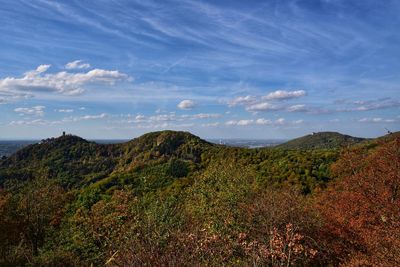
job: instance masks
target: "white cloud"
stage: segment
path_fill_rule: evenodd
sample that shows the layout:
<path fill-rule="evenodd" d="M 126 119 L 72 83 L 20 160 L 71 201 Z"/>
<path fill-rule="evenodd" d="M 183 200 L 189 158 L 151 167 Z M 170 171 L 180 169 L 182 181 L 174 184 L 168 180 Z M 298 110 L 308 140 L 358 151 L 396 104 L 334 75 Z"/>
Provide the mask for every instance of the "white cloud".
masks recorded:
<path fill-rule="evenodd" d="M 177 106 L 179 109 L 190 110 L 188 109 L 193 109 L 195 106 L 196 105 L 194 101 L 190 100 L 185 100 L 181 101 Z"/>
<path fill-rule="evenodd" d="M 233 99 L 227 102 L 230 107 L 241 105 L 248 105 L 256 102 L 256 98 L 257 97 L 248 95 L 249 96 L 240 96 Z"/>
<path fill-rule="evenodd" d="M 359 122 L 370 123 L 392 123 L 397 121 L 394 119 L 386 119 L 378 117 L 374 118 L 365 118 L 359 119 Z"/>
<path fill-rule="evenodd" d="M 103 83 L 112 85 L 119 81 L 125 80 L 129 78 L 128 75 L 122 73 L 116 70 L 112 70 L 94 69 L 87 72 L 71 73 L 64 71 L 53 73 L 46 73 L 50 67 L 50 65 L 40 65 L 35 70 L 27 72 L 20 78 L 12 77 L 7 77 L 3 79 L 0 79 L 0 92 L 6 92 L 12 95 L 21 94 L 18 92 L 57 92 L 66 95 L 76 95 L 84 92 L 84 86 L 91 83 Z"/>
<path fill-rule="evenodd" d="M 65 66 L 66 69 L 86 69 L 91 67 L 89 63 L 83 63 L 82 60 L 75 60 L 75 61 L 67 63 Z"/>
<path fill-rule="evenodd" d="M 0 104 L 5 104 L 10 102 L 10 100 L 13 100 L 28 99 L 33 97 L 33 95 L 29 93 L 11 92 L 2 90 L 0 89 Z"/>
<path fill-rule="evenodd" d="M 239 120 L 237 123 L 238 126 L 246 126 L 251 124 L 255 121 L 253 120 Z"/>
<path fill-rule="evenodd" d="M 188 117 L 194 119 L 202 119 L 217 118 L 221 117 L 221 114 L 209 113 L 198 113 L 200 114 L 188 115 L 183 115 L 183 117 Z"/>
<path fill-rule="evenodd" d="M 285 100 L 287 99 L 298 98 L 306 95 L 306 93 L 304 90 L 288 91 L 282 90 L 278 90 L 273 92 L 272 92 L 267 95 L 262 97 L 263 100 Z"/>
<path fill-rule="evenodd" d="M 267 111 L 278 110 L 279 108 L 279 107 L 275 105 L 268 102 L 262 102 L 260 103 L 254 104 L 246 107 L 246 110 L 249 111 L 255 112 L 260 111 Z"/>
<path fill-rule="evenodd" d="M 284 118 L 280 118 L 276 120 L 275 123 L 276 124 L 281 125 L 285 124 L 285 119 Z"/>
<path fill-rule="evenodd" d="M 296 104 L 298 105 L 294 105 L 287 108 L 287 111 L 292 112 L 303 112 L 308 111 L 308 110 L 304 104 Z"/>
<path fill-rule="evenodd" d="M 30 121 L 26 120 L 11 121 L 9 124 L 10 125 L 45 125 L 49 124 L 49 122 L 45 120 L 40 119 L 37 119 L 33 120 Z"/>
<path fill-rule="evenodd" d="M 60 121 L 59 121 L 60 123 L 75 122 L 82 121 L 93 120 L 104 119 L 108 117 L 109 116 L 105 113 L 100 113 L 102 114 L 94 115 L 87 115 L 76 117 L 68 117 L 64 118 Z"/>
<path fill-rule="evenodd" d="M 169 121 L 177 121 L 178 119 L 174 113 L 170 114 L 163 114 L 154 116 L 150 116 L 148 119 L 148 121 L 152 122 Z M 145 117 L 141 118 L 144 119 L 144 118 Z"/>
<path fill-rule="evenodd" d="M 399 107 L 400 105 L 400 101 L 392 100 L 385 100 L 381 101 L 377 100 L 378 101 L 370 101 L 366 102 L 359 106 L 353 109 L 353 110 L 362 111 L 376 110 L 380 109 L 384 109 L 394 107 Z"/>
<path fill-rule="evenodd" d="M 201 124 L 201 126 L 206 127 L 216 127 L 220 125 L 220 123 L 219 122 L 215 122 L 213 123 L 209 123 Z"/>
<path fill-rule="evenodd" d="M 72 109 L 57 109 L 54 111 L 61 113 L 71 113 L 75 111 Z"/>
<path fill-rule="evenodd" d="M 107 117 L 107 114 L 105 113 L 101 113 L 103 114 L 95 115 L 86 115 L 78 118 L 81 120 L 89 120 L 98 119 L 102 119 Z"/>
<path fill-rule="evenodd" d="M 137 115 L 135 118 L 135 120 L 140 121 L 144 121 L 146 117 L 143 115 Z"/>
<path fill-rule="evenodd" d="M 299 98 L 306 95 L 306 92 L 303 90 L 287 91 L 283 90 L 278 90 L 263 96 L 254 96 L 250 95 L 237 97 L 227 102 L 229 107 L 238 106 L 244 106 L 247 111 L 253 112 L 266 111 L 285 110 L 290 112 L 299 111 L 308 111 L 305 105 L 293 105 L 288 107 L 287 104 L 283 104 L 282 101 L 290 99 Z"/>
<path fill-rule="evenodd" d="M 230 126 L 240 126 L 259 125 L 273 125 L 277 126 L 279 125 L 283 125 L 287 124 L 285 119 L 284 118 L 280 118 L 274 121 L 268 119 L 262 118 L 261 118 L 254 120 L 250 119 L 234 120 L 230 120 L 226 122 L 225 121 L 225 125 Z M 295 121 L 289 122 L 292 124 L 298 124 L 304 122 L 301 120 L 297 120 L 299 121 Z"/>
<path fill-rule="evenodd" d="M 229 126 L 236 125 L 237 125 L 237 121 L 233 120 L 230 120 L 224 123 Z"/>
<path fill-rule="evenodd" d="M 272 121 L 268 119 L 260 118 L 256 120 L 256 124 L 261 125 L 267 125 L 272 124 Z"/>
<path fill-rule="evenodd" d="M 364 100 L 350 101 L 344 100 L 336 101 L 340 104 L 344 104 L 347 106 L 336 109 L 340 112 L 363 111 L 366 111 L 383 109 L 387 109 L 391 108 L 398 107 L 400 106 L 400 101 L 395 99 L 389 98 L 380 98 L 382 99 L 368 100 Z"/>
<path fill-rule="evenodd" d="M 44 114 L 44 112 L 45 106 L 36 106 L 29 108 L 25 108 L 21 107 L 17 108 L 14 109 L 15 112 L 20 114 L 21 115 L 26 115 L 43 116 Z"/>
<path fill-rule="evenodd" d="M 47 71 L 51 66 L 52 65 L 48 64 L 46 65 L 39 65 L 35 71 L 27 72 L 27 76 L 28 74 L 32 75 L 39 74 Z"/>
<path fill-rule="evenodd" d="M 181 124 L 169 123 L 165 122 L 165 123 L 144 124 L 140 124 L 135 126 L 135 128 L 150 129 L 167 129 L 165 128 L 174 129 L 189 128 L 194 126 L 194 124 L 192 123 L 185 123 Z"/>
<path fill-rule="evenodd" d="M 127 119 L 113 121 L 116 123 L 146 123 L 151 124 L 149 123 L 170 122 L 181 122 L 195 120 L 205 120 L 209 119 L 218 118 L 222 116 L 221 114 L 213 113 L 205 113 L 191 114 L 177 115 L 173 112 L 165 114 L 158 114 L 151 116 L 147 116 L 139 114 L 137 115 L 128 114 L 126 115 L 121 115 L 118 117 L 123 117 Z"/>
<path fill-rule="evenodd" d="M 67 117 L 60 120 L 52 120 L 54 121 L 40 119 L 28 120 L 22 120 L 12 121 L 8 124 L 11 125 L 50 125 L 67 123 L 83 121 L 89 120 L 93 120 L 104 119 L 108 117 L 109 116 L 105 113 L 101 113 L 103 114 L 95 115 L 86 115 L 78 117 Z"/>

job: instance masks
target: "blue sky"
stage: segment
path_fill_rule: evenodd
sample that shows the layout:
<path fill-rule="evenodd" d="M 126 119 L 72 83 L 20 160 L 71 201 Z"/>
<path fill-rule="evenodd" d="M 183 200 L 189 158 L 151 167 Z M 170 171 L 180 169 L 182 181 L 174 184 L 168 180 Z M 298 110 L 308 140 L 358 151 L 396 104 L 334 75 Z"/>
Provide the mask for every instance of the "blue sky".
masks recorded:
<path fill-rule="evenodd" d="M 400 1 L 351 0 L 201 1 L 187 0 L 165 1 L 101 0 L 92 1 L 0 0 L 0 139 L 43 138 L 60 135 L 63 130 L 87 138 L 133 138 L 146 132 L 167 129 L 190 131 L 204 138 L 291 138 L 317 131 L 336 131 L 358 136 L 372 137 L 385 134 L 385 127 L 393 131 L 400 129 Z"/>

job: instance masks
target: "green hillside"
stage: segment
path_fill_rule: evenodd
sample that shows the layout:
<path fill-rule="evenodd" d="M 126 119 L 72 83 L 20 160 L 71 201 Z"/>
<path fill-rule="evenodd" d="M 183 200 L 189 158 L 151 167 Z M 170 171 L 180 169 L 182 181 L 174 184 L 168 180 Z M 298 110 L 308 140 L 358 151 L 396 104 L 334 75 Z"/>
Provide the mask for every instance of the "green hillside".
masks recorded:
<path fill-rule="evenodd" d="M 290 149 L 332 149 L 341 148 L 353 145 L 361 142 L 367 139 L 364 138 L 354 137 L 347 135 L 342 134 L 335 132 L 318 132 L 294 139 L 284 143 L 277 146 L 277 148 Z"/>
<path fill-rule="evenodd" d="M 334 133 L 323 134 L 326 138 L 317 138 L 320 149 L 281 149 L 269 148 L 251 149 L 213 145 L 188 132 L 163 131 L 149 133 L 122 144 L 102 145 L 69 135 L 44 140 L 39 144 L 31 145 L 0 161 L 0 230 L 0 266 L 222 266 L 336 266 L 361 255 L 375 260 L 385 250 L 395 254 L 396 239 L 387 239 L 398 234 L 397 219 L 399 205 L 396 196 L 388 193 L 397 186 L 400 139 L 394 135 L 364 142 L 340 152 L 335 146 L 321 146 L 321 140 L 327 143 L 327 137 L 350 139 Z M 352 190 L 360 190 L 359 181 L 367 181 L 367 200 L 360 199 L 361 193 L 352 198 Z M 385 202 L 390 208 L 370 219 L 380 208 L 373 205 Z M 358 226 L 355 216 L 363 216 L 365 228 L 346 228 Z M 379 201 L 368 201 L 371 188 L 380 192 L 371 191 L 372 197 L 381 196 Z M 343 217 L 346 222 L 353 220 L 351 224 L 343 223 L 339 212 L 348 212 L 348 217 Z M 352 201 L 361 201 L 373 206 L 351 205 Z M 359 238 L 370 235 L 373 228 L 371 243 Z M 356 188 L 352 183 L 347 177 L 356 180 Z M 352 210 L 362 206 L 366 211 Z M 387 238 L 381 233 L 390 233 Z M 342 180 L 345 184 L 335 185 Z M 389 195 L 389 200 L 381 199 Z"/>
<path fill-rule="evenodd" d="M 113 189 L 128 185 L 142 187 L 137 185 L 138 181 L 144 181 L 140 177 L 147 176 L 146 182 L 153 181 L 158 186 L 173 183 L 174 176 L 189 177 L 202 172 L 213 162 L 232 161 L 238 162 L 253 170 L 257 170 L 259 183 L 264 185 L 288 183 L 295 184 L 305 192 L 310 192 L 316 186 L 323 184 L 329 179 L 328 166 L 337 156 L 337 152 L 317 150 L 308 152 L 294 151 L 278 151 L 269 148 L 255 149 L 235 148 L 211 144 L 187 132 L 171 131 L 149 133 L 122 144 L 101 145 L 70 135 L 44 140 L 40 144 L 30 145 L 4 160 L 0 161 L 0 185 L 9 179 L 28 180 L 43 177 L 57 180 L 65 187 L 99 186 L 104 189 Z"/>
<path fill-rule="evenodd" d="M 82 182 L 87 177 L 95 177 L 99 178 L 104 177 L 111 173 L 117 163 L 118 148 L 111 145 L 99 145 L 93 142 L 89 142 L 79 137 L 70 135 L 67 135 L 56 138 L 52 138 L 44 140 L 37 144 L 30 145 L 18 151 L 9 157 L 0 161 L 0 184 L 9 179 L 27 180 L 43 176 L 60 180 L 66 186 L 73 186 Z"/>
<path fill-rule="evenodd" d="M 127 171 L 147 165 L 162 164 L 173 158 L 178 158 L 188 161 L 198 163 L 202 152 L 213 145 L 189 133 L 183 132 L 163 131 L 146 134 L 127 143 L 105 145 L 87 141 L 77 136 L 67 135 L 43 140 L 38 144 L 31 145 L 20 150 L 6 159 L 0 161 L 0 184 L 8 179 L 15 179 L 26 180 L 41 176 L 57 179 L 67 186 L 78 186 L 100 180 L 118 171 Z"/>

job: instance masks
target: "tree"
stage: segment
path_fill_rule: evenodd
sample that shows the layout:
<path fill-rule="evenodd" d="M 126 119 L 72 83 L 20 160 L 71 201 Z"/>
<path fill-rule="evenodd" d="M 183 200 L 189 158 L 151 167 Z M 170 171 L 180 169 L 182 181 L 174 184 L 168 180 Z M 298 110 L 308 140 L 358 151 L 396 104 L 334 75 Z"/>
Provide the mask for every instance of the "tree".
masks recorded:
<path fill-rule="evenodd" d="M 5 239 L 8 245 L 6 252 L 13 262 L 24 261 L 32 262 L 33 258 L 39 255 L 39 250 L 45 243 L 46 239 L 54 229 L 58 228 L 64 215 L 64 207 L 67 198 L 64 190 L 53 181 L 43 178 L 21 183 L 17 191 L 12 190 L 8 192 L 4 189 L 0 202 L 1 223 L 4 227 L 2 230 L 6 236 Z"/>
<path fill-rule="evenodd" d="M 326 239 L 327 247 L 338 260 L 346 263 L 350 266 L 360 265 L 366 262 L 373 265 L 386 266 L 400 266 L 400 260 L 400 137 L 392 141 L 382 144 L 375 149 L 369 150 L 358 148 L 345 152 L 333 167 L 333 172 L 338 177 L 336 184 L 321 194 L 318 203 L 318 207 L 326 223 L 323 232 Z"/>

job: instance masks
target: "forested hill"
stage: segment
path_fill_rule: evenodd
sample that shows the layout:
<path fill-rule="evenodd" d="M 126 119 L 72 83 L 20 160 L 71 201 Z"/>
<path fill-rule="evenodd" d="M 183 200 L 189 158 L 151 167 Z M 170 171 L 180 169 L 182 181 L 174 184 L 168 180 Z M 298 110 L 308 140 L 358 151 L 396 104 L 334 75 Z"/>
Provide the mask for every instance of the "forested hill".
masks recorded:
<path fill-rule="evenodd" d="M 329 180 L 328 165 L 334 160 L 338 153 L 337 149 L 360 143 L 369 139 L 358 138 L 333 132 L 323 132 L 301 137 L 280 145 L 275 148 L 250 149 L 240 148 L 230 148 L 225 146 L 212 144 L 188 132 L 172 131 L 161 131 L 145 134 L 128 142 L 119 144 L 97 144 L 72 135 L 67 135 L 43 140 L 37 144 L 30 145 L 18 151 L 9 157 L 0 161 L 0 185 L 10 179 L 29 180 L 39 177 L 46 177 L 56 179 L 68 187 L 77 187 L 97 183 L 110 183 L 106 186 L 130 183 L 131 177 L 149 170 L 163 174 L 167 173 L 179 176 L 189 176 L 205 168 L 212 161 L 226 160 L 230 159 L 243 162 L 259 170 L 260 181 L 264 183 L 281 183 L 287 181 L 300 185 L 304 190 L 309 191 L 317 185 Z M 312 150 L 306 152 L 288 150 Z"/>
<path fill-rule="evenodd" d="M 364 141 L 368 139 L 363 138 L 355 137 L 338 133 L 339 132 L 319 132 L 311 134 L 298 138 L 294 139 L 284 143 L 277 146 L 278 148 L 291 149 L 330 149 L 341 148 L 359 143 Z"/>
<path fill-rule="evenodd" d="M 178 158 L 199 163 L 202 151 L 213 145 L 187 132 L 167 131 L 149 133 L 122 144 L 97 144 L 73 135 L 66 135 L 55 138 L 46 139 L 37 144 L 30 145 L 18 151 L 9 157 L 0 161 L 0 184 L 9 179 L 28 180 L 40 176 L 52 177 L 61 180 L 64 185 L 71 186 L 93 182 L 108 176 L 115 171 L 127 171 L 136 167 L 164 162 L 171 158 Z"/>
<path fill-rule="evenodd" d="M 257 149 L 238 148 L 212 144 L 197 137 L 187 132 L 171 131 L 160 131 L 146 134 L 125 143 L 104 145 L 87 141 L 79 137 L 70 135 L 44 140 L 38 144 L 31 145 L 0 161 L 0 187 L 7 181 L 28 181 L 43 177 L 55 180 L 66 188 L 96 188 L 106 191 L 110 191 L 128 186 L 141 193 L 177 185 L 190 183 L 198 176 L 207 171 L 210 165 L 218 164 L 222 166 L 231 163 L 242 165 L 247 169 L 257 173 L 259 185 L 273 185 L 292 184 L 306 194 L 321 186 L 330 180 L 329 165 L 337 159 L 338 151 L 315 150 L 307 152 L 267 148 Z"/>
<path fill-rule="evenodd" d="M 43 140 L 40 144 L 30 145 L 0 162 L 0 266 L 248 266 L 357 266 L 367 263 L 374 266 L 399 266 L 400 222 L 400 142 L 399 133 L 390 134 L 375 140 L 369 140 L 341 149 L 325 146 L 321 149 L 295 149 L 273 148 L 248 149 L 211 144 L 187 132 L 164 131 L 146 134 L 123 144 L 102 145 L 69 135 Z"/>

